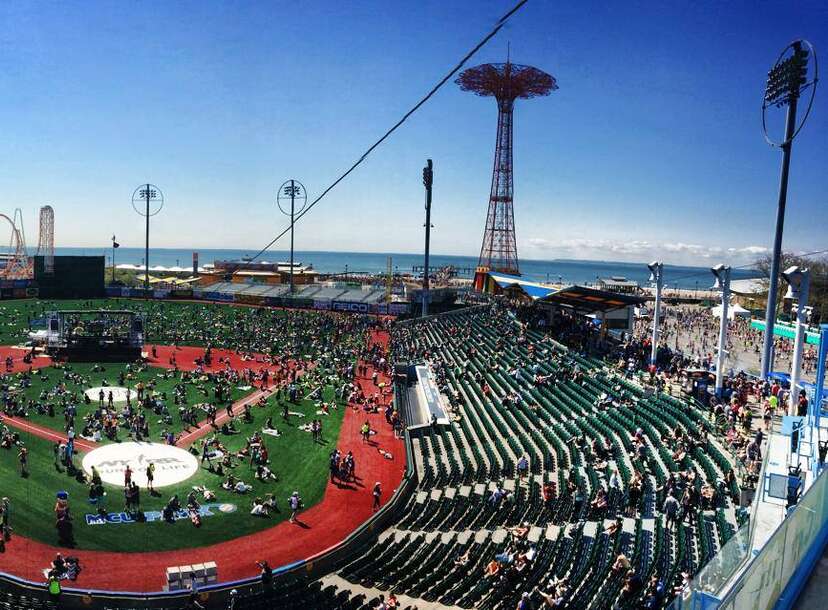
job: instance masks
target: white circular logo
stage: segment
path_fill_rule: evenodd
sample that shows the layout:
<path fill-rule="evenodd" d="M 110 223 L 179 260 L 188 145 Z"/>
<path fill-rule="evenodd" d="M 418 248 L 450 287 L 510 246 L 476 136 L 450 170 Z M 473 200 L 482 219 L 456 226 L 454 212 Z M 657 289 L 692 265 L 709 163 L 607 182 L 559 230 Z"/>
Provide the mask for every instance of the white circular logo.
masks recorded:
<path fill-rule="evenodd" d="M 104 402 L 108 402 L 109 393 L 112 393 L 113 397 L 113 402 L 126 402 L 127 398 L 127 392 L 130 392 L 131 399 L 137 399 L 137 392 L 124 387 L 116 386 L 104 386 L 102 387 L 94 387 L 86 390 L 85 395 L 92 401 L 97 403 L 100 399 L 100 392 L 103 391 L 104 399 L 103 397 Z"/>
<path fill-rule="evenodd" d="M 150 464 L 154 464 L 153 487 L 161 487 L 175 484 L 187 479 L 195 474 L 199 468 L 198 460 L 186 450 L 166 444 L 154 443 L 124 442 L 105 445 L 91 451 L 84 456 L 81 466 L 90 477 L 94 466 L 103 482 L 122 487 L 125 483 L 125 472 L 128 465 L 132 473 L 130 479 L 141 487 L 147 487 L 147 470 Z"/>

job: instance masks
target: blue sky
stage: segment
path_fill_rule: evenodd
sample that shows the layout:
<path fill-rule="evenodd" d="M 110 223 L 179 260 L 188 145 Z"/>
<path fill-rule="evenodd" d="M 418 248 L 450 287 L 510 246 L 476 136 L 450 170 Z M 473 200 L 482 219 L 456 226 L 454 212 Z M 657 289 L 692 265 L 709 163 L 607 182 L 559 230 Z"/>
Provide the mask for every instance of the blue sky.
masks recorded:
<path fill-rule="evenodd" d="M 275 188 L 288 177 L 302 179 L 312 197 L 326 186 L 448 70 L 511 5 L 511 1 L 350 2 L 6 2 L 0 8 L 4 27 L 0 33 L 0 213 L 23 208 L 30 243 L 35 240 L 37 207 L 49 203 L 55 208 L 57 246 L 101 246 L 115 233 L 124 246 L 143 245 L 143 221 L 130 208 L 131 192 L 146 180 L 162 187 L 168 206 L 153 222 L 153 246 L 256 248 L 287 224 L 275 207 Z M 807 37 L 828 60 L 828 5 L 824 2 L 582 2 L 565 4 L 532 0 L 469 65 L 503 60 L 510 40 L 513 60 L 549 71 L 561 87 L 549 97 L 517 103 L 515 118 L 515 209 L 519 254 L 526 258 L 568 257 L 639 261 L 659 257 L 671 263 L 704 263 L 713 258 L 743 263 L 771 245 L 780 155 L 762 140 L 759 110 L 766 72 L 783 46 L 796 37 Z M 451 83 L 297 226 L 297 249 L 416 252 L 422 248 L 422 167 L 427 156 L 435 162 L 434 252 L 477 255 L 486 211 L 496 124 L 495 102 L 464 93 Z M 811 117 L 794 148 L 784 247 L 805 252 L 828 247 L 828 91 L 821 89 Z"/>

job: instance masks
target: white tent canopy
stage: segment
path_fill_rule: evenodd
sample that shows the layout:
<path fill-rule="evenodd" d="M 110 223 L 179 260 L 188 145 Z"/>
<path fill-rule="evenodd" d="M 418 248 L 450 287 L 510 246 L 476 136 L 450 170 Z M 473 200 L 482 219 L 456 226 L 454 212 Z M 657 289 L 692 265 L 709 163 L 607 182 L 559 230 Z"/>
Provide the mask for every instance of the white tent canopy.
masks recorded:
<path fill-rule="evenodd" d="M 749 318 L 751 315 L 750 311 L 742 307 L 738 304 L 730 304 L 728 307 L 728 320 L 732 320 L 736 318 Z M 711 308 L 711 313 L 716 317 L 721 317 L 722 313 L 722 306 L 721 304 Z"/>

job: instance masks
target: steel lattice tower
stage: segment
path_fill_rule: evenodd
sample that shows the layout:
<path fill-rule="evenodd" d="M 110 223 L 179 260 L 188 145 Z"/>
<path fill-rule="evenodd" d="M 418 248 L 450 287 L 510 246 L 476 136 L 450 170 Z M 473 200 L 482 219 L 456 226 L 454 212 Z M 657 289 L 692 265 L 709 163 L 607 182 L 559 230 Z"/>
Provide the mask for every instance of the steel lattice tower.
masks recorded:
<path fill-rule="evenodd" d="M 554 77 L 533 67 L 509 63 L 508 59 L 506 63 L 480 65 L 464 71 L 456 81 L 462 90 L 472 92 L 478 95 L 495 97 L 498 105 L 498 123 L 492 182 L 484 235 L 478 263 L 479 268 L 513 274 L 519 274 L 516 240 L 514 225 L 513 192 L 513 110 L 515 99 L 526 99 L 547 95 L 558 88 Z"/>
<path fill-rule="evenodd" d="M 44 272 L 50 274 L 54 272 L 54 211 L 51 206 L 47 205 L 40 208 L 39 225 L 39 238 L 36 256 L 40 255 L 44 256 Z"/>

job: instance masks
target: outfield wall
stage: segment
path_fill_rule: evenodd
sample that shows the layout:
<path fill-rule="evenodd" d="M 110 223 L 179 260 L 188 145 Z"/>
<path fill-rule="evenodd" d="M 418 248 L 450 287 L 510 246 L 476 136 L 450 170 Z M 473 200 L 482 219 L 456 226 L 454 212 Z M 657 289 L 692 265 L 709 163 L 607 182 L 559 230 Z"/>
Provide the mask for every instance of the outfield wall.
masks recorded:
<path fill-rule="evenodd" d="M 162 300 L 169 299 L 200 300 L 219 303 L 231 303 L 256 306 L 319 310 L 396 316 L 408 314 L 410 310 L 410 303 L 366 303 L 346 301 L 305 298 L 276 297 L 242 294 L 235 294 L 195 289 L 173 290 L 157 289 L 150 292 L 151 298 Z M 120 287 L 106 287 L 106 296 L 114 298 L 143 298 L 147 295 L 143 289 Z"/>

